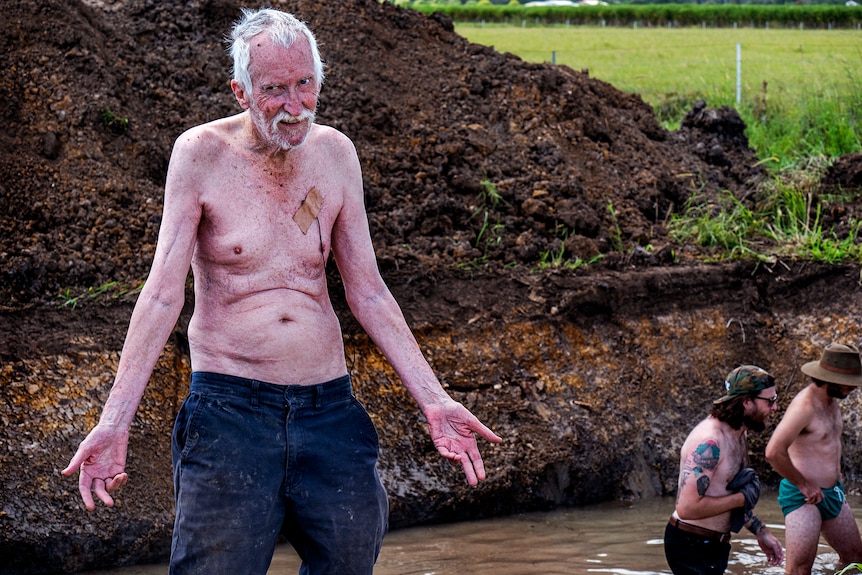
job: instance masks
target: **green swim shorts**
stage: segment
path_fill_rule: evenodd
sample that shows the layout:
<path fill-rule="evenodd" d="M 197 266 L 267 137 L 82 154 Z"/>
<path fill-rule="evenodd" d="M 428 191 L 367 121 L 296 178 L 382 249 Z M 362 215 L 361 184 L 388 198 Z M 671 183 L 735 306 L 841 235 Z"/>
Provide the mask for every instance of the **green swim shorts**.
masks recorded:
<path fill-rule="evenodd" d="M 822 520 L 826 521 L 833 519 L 839 515 L 845 499 L 844 487 L 840 480 L 831 488 L 822 489 L 823 495 L 823 500 L 817 504 Z M 784 516 L 801 507 L 805 504 L 805 497 L 797 487 L 786 479 L 782 479 L 779 488 L 778 502 L 783 512 Z"/>

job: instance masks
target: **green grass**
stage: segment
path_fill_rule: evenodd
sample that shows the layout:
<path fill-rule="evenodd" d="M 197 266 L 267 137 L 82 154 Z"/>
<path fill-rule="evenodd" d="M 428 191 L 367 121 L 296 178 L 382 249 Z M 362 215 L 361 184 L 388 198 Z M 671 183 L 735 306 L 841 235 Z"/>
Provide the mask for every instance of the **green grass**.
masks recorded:
<path fill-rule="evenodd" d="M 80 303 L 90 300 L 101 300 L 105 298 L 111 298 L 115 299 L 129 295 L 138 295 L 143 288 L 144 282 L 142 281 L 135 286 L 131 286 L 114 281 L 111 281 L 96 287 L 89 287 L 85 292 L 73 292 L 70 288 L 66 288 L 56 296 L 58 302 L 58 307 L 72 309 L 76 309 Z"/>
<path fill-rule="evenodd" d="M 680 212 L 672 214 L 668 226 L 671 236 L 679 243 L 692 243 L 714 249 L 714 260 L 750 258 L 765 262 L 774 262 L 778 259 L 803 259 L 830 264 L 849 263 L 862 263 L 862 246 L 859 242 L 859 234 L 862 223 L 852 218 L 840 236 L 832 229 L 824 229 L 821 222 L 821 214 L 832 206 L 855 199 L 821 195 L 816 192 L 817 183 L 829 162 L 824 157 L 812 157 L 806 165 L 800 164 L 780 171 L 764 185 L 762 190 L 763 200 L 750 207 L 745 205 L 729 192 L 724 192 L 716 201 L 705 201 L 696 194 L 691 197 Z"/>
<path fill-rule="evenodd" d="M 656 109 L 658 117 L 667 128 L 676 128 L 685 112 L 699 99 L 705 99 L 711 108 L 726 105 L 737 108 L 749 127 L 750 142 L 761 158 L 774 158 L 778 167 L 815 154 L 834 156 L 862 149 L 862 32 L 855 30 L 813 30 L 746 28 L 627 28 L 575 26 L 524 27 L 498 24 L 457 23 L 456 31 L 472 42 L 488 45 L 501 52 L 510 52 L 529 62 L 554 62 L 577 70 L 588 69 L 591 76 L 608 82 L 624 91 L 638 94 Z M 737 65 L 737 43 L 741 48 L 741 102 L 736 104 Z"/>
<path fill-rule="evenodd" d="M 703 98 L 710 107 L 729 106 L 737 108 L 746 123 L 750 144 L 772 172 L 754 205 L 743 204 L 728 191 L 709 201 L 695 194 L 668 222 L 669 233 L 679 243 L 693 243 L 709 248 L 707 259 L 720 260 L 746 258 L 764 262 L 798 258 L 827 263 L 862 262 L 861 222 L 853 221 L 839 234 L 822 226 L 821 213 L 849 199 L 819 195 L 817 188 L 821 176 L 835 157 L 862 149 L 862 31 L 735 28 L 638 28 L 484 25 L 458 23 L 455 30 L 472 42 L 492 46 L 500 52 L 511 52 L 530 62 L 552 62 L 579 70 L 588 69 L 590 76 L 609 82 L 621 90 L 638 94 L 656 109 L 657 116 L 668 129 L 675 129 L 693 103 Z M 543 252 L 539 268 L 583 265 L 583 261 L 566 262 L 564 250 Z M 741 103 L 736 102 L 736 43 L 741 45 Z M 609 202 L 608 209 L 614 217 L 614 208 Z"/>

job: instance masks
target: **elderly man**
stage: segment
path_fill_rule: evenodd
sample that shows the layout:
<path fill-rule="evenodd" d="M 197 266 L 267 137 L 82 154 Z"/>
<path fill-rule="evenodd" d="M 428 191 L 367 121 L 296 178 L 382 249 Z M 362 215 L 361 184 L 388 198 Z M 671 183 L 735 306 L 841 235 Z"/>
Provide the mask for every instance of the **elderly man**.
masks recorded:
<path fill-rule="evenodd" d="M 352 313 L 383 352 L 422 411 L 439 454 L 461 465 L 471 486 L 486 476 L 474 433 L 494 443 L 501 439 L 446 393 L 423 356 L 397 304 L 379 274 L 365 213 L 360 165 L 352 142 L 337 130 L 314 122 L 324 69 L 312 31 L 288 13 L 265 9 L 245 12 L 232 31 L 233 93 L 244 112 L 189 129 L 175 143 L 167 175 L 163 218 L 151 272 L 133 313 L 114 384 L 97 426 L 86 437 L 63 474 L 80 472 L 79 487 L 86 508 L 94 508 L 93 492 L 105 505 L 113 505 L 111 494 L 129 479 L 124 471 L 129 427 L 155 364 L 183 306 L 186 276 L 190 265 L 194 274 L 195 309 L 187 330 L 193 371 L 189 395 L 178 414 L 172 438 L 176 507 L 170 573 L 266 573 L 280 532 L 285 534 L 303 559 L 302 574 L 371 574 L 387 528 L 388 502 L 376 470 L 379 440 L 370 418 L 352 394 L 340 327 L 328 296 L 325 267 L 331 253 L 337 264 Z"/>
<path fill-rule="evenodd" d="M 821 532 L 829 545 L 838 553 L 842 564 L 862 561 L 862 540 L 850 506 L 845 497 L 841 476 L 842 437 L 843 421 L 838 403 L 862 384 L 862 366 L 858 350 L 852 346 L 834 343 L 826 347 L 820 360 L 806 363 L 800 369 L 813 380 L 794 397 L 767 445 L 766 456 L 774 469 L 783 477 L 779 489 L 779 503 L 785 516 L 787 556 L 786 573 L 792 575 L 806 575 L 811 573 Z"/>
<path fill-rule="evenodd" d="M 780 543 L 753 512 L 760 495 L 760 484 L 756 474 L 747 464 L 747 430 L 763 431 L 767 419 L 775 409 L 776 399 L 774 378 L 763 369 L 752 365 L 743 365 L 730 372 L 725 381 L 725 395 L 714 401 L 711 414 L 691 431 L 682 446 L 676 507 L 666 527 L 664 542 L 666 559 L 674 575 L 719 575 L 725 572 L 729 560 L 731 533 L 745 526 L 754 534 L 770 565 L 779 565 L 783 559 L 783 551 Z"/>

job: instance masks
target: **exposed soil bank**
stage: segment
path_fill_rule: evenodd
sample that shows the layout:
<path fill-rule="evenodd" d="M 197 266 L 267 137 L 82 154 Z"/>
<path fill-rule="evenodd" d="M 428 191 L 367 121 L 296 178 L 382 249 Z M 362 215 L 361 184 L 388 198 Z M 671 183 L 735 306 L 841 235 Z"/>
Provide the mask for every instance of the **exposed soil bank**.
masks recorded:
<path fill-rule="evenodd" d="M 391 527 L 674 492 L 679 447 L 689 428 L 705 414 L 727 371 L 740 363 L 756 363 L 772 371 L 781 383 L 781 407 L 803 383 L 797 368 L 830 340 L 861 343 L 859 269 L 794 263 L 698 265 L 699 248 L 672 243 L 663 224 L 695 191 L 704 202 L 724 188 L 746 203 L 757 201 L 757 185 L 763 178 L 735 111 L 696 108 L 676 134 L 662 130 L 642 100 L 568 68 L 528 64 L 455 36 L 450 22 L 367 0 L 273 3 L 304 18 L 317 31 L 328 67 L 319 119 L 344 131 L 355 141 L 364 167 L 369 215 L 382 271 L 437 373 L 451 393 L 506 439 L 500 446 L 483 446 L 490 480 L 474 490 L 435 453 L 415 405 L 345 308 L 337 276 L 329 274 L 357 393 L 381 431 L 381 472 L 391 498 Z M 94 424 L 112 380 L 134 296 L 111 299 L 111 282 L 134 288 L 146 275 L 158 228 L 164 173 L 172 142 L 185 127 L 238 111 L 226 86 L 230 68 L 220 43 L 239 7 L 229 0 L 179 2 L 18 0 L 4 7 L 0 115 L 9 128 L 0 132 L 0 302 L 0 387 L 5 405 L 0 415 L 0 569 L 5 573 L 50 573 L 166 558 L 173 516 L 169 442 L 171 422 L 188 386 L 183 317 L 154 375 L 132 431 L 128 467 L 132 478 L 113 509 L 82 510 L 75 481 L 58 476 L 87 430 Z M 846 401 L 845 469 L 851 486 L 861 480 L 859 397 Z M 542 253 L 562 251 L 569 257 L 605 257 L 590 267 L 538 271 Z M 858 178 L 858 157 L 838 162 L 825 183 L 846 192 Z M 845 204 L 825 215 L 824 224 L 842 227 L 859 209 L 852 193 Z M 756 438 L 751 455 L 764 480 L 774 483 Z M 483 179 L 495 185 L 501 201 L 490 200 Z M 57 305 L 83 294 L 77 307 Z M 89 299 L 103 287 L 110 296 Z"/>

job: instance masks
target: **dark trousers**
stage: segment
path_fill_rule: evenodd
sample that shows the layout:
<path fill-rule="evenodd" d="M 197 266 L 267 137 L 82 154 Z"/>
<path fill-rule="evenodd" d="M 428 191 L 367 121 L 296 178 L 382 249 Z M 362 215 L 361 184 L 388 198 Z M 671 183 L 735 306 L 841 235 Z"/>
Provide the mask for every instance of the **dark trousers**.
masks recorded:
<path fill-rule="evenodd" d="M 221 574 L 266 575 L 280 533 L 286 535 L 302 559 L 301 575 L 371 575 L 387 528 L 388 501 L 376 469 L 379 448 L 377 432 L 366 411 L 353 396 L 349 376 L 314 386 L 283 386 L 212 373 L 193 372 L 190 393 L 178 414 L 173 435 L 173 456 L 176 509 L 170 575 Z"/>
<path fill-rule="evenodd" d="M 728 562 L 731 546 L 729 542 L 725 543 L 686 532 L 668 523 L 665 530 L 664 545 L 666 559 L 674 575 L 721 575 L 725 572 Z"/>

